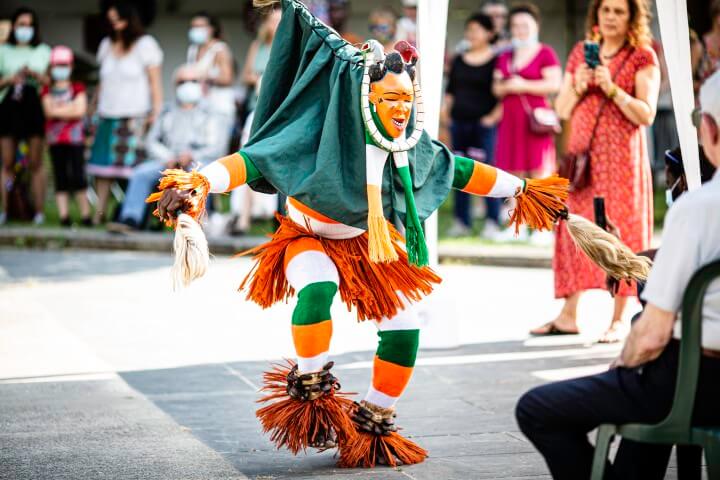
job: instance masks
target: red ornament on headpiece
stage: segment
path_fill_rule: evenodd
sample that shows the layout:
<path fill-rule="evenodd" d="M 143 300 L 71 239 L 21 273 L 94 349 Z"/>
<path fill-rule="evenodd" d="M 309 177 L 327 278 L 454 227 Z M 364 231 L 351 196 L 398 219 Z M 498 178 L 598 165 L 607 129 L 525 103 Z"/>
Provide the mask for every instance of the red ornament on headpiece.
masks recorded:
<path fill-rule="evenodd" d="M 404 62 L 408 64 L 415 64 L 419 58 L 418 50 L 406 41 L 402 40 L 395 44 L 394 48 L 402 57 Z"/>

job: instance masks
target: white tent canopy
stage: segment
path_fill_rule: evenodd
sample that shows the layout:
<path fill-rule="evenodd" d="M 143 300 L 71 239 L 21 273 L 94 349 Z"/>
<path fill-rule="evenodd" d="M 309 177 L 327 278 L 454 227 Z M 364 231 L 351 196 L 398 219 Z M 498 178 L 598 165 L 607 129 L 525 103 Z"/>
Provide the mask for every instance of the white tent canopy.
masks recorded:
<path fill-rule="evenodd" d="M 686 0 L 657 0 L 657 7 L 662 41 L 670 82 L 673 105 L 683 158 L 683 162 L 689 190 L 699 188 L 701 184 L 697 132 L 690 120 L 691 113 L 695 105 L 694 98 L 692 72 L 690 56 L 689 30 Z"/>

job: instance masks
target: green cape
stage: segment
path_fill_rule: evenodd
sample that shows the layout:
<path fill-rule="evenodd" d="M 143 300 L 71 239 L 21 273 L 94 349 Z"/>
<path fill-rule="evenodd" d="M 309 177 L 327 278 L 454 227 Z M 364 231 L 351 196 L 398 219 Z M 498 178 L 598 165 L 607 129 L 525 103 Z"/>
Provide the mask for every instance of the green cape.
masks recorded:
<path fill-rule="evenodd" d="M 249 142 L 242 148 L 264 177 L 261 181 L 251 183 L 251 187 L 259 191 L 276 190 L 339 222 L 360 228 L 367 228 L 366 170 L 365 161 L 365 131 L 361 114 L 360 88 L 363 71 L 363 57 L 359 50 L 340 38 L 336 32 L 319 21 L 298 0 L 282 0 L 282 19 L 274 39 L 268 64 L 264 73 Z M 408 153 L 414 193 L 419 218 L 422 222 L 445 200 L 452 185 L 454 156 L 444 145 L 431 139 L 424 131 L 421 140 Z M 384 169 L 382 191 L 385 217 L 391 220 L 395 214 L 405 223 L 405 195 L 391 158 Z"/>

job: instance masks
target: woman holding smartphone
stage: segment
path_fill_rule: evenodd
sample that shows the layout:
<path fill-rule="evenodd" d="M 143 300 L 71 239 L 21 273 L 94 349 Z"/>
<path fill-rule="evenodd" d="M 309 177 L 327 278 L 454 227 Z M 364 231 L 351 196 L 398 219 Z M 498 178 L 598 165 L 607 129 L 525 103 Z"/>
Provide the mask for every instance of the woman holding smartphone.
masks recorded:
<path fill-rule="evenodd" d="M 572 190 L 567 204 L 570 212 L 593 219 L 593 197 L 604 197 L 607 216 L 618 229 L 622 239 L 634 252 L 649 249 L 653 227 L 652 185 L 646 143 L 645 128 L 652 123 L 655 116 L 660 80 L 658 61 L 652 48 L 648 9 L 645 0 L 592 0 L 587 17 L 587 39 L 599 43 L 599 50 L 582 41 L 577 43 L 569 57 L 561 89 L 555 104 L 559 117 L 569 120 L 570 132 L 566 153 L 572 155 L 587 152 L 589 156 L 589 185 Z M 557 318 L 530 332 L 537 335 L 577 333 L 576 315 L 579 298 L 584 290 L 605 287 L 605 275 L 576 248 L 562 221 L 557 231 L 553 264 L 555 276 L 555 296 L 566 300 Z M 616 297 L 610 326 L 600 342 L 618 342 L 623 336 L 623 313 L 629 296 L 634 293 L 634 286 L 622 285 Z"/>

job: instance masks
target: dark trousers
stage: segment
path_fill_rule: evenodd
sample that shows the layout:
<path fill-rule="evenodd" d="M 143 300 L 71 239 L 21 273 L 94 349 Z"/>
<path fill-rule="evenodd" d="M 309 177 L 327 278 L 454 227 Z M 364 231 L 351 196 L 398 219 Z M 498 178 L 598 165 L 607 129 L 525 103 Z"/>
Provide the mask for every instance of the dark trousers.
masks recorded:
<path fill-rule="evenodd" d="M 454 152 L 458 155 L 481 161 L 494 166 L 494 156 L 496 136 L 496 129 L 482 126 L 479 122 L 467 122 L 452 120 L 451 134 Z M 472 222 L 470 204 L 470 194 L 455 190 L 454 217 L 470 228 Z M 499 224 L 499 215 L 501 199 L 486 197 L 487 218 L 493 220 Z"/>
<path fill-rule="evenodd" d="M 679 342 L 673 339 L 656 360 L 637 368 L 618 368 L 596 375 L 553 383 L 534 388 L 521 397 L 516 408 L 516 417 L 520 428 L 544 457 L 554 479 L 582 480 L 590 478 L 594 449 L 588 439 L 587 433 L 604 423 L 618 424 L 631 423 L 657 423 L 666 417 L 670 410 L 674 393 L 678 362 Z M 663 479 L 672 447 L 668 445 L 642 444 L 623 439 L 612 467 L 606 470 L 606 479 Z M 702 357 L 693 420 L 694 425 L 720 425 L 720 365 L 720 359 Z"/>

